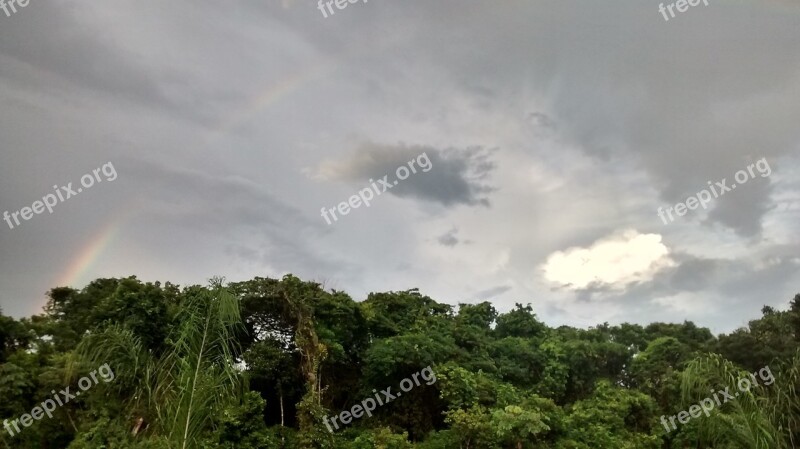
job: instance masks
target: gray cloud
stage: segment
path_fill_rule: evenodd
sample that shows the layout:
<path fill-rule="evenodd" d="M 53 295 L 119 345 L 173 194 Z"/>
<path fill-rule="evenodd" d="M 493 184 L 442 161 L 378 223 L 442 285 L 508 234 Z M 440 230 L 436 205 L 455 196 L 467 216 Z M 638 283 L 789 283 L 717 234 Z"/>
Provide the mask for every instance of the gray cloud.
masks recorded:
<path fill-rule="evenodd" d="M 563 2 L 513 1 L 498 9 L 494 4 L 477 4 L 468 11 L 453 0 L 409 9 L 394 5 L 365 12 L 371 18 L 384 18 L 390 14 L 400 20 L 414 16 L 413 24 L 399 31 L 401 45 L 417 49 L 413 54 L 400 52 L 391 64 L 379 64 L 368 73 L 378 92 L 391 92 L 397 82 L 397 67 L 421 63 L 438 68 L 448 92 L 456 90 L 487 111 L 526 108 L 541 97 L 551 107 L 538 111 L 560 124 L 558 133 L 588 155 L 604 161 L 633 161 L 651 177 L 662 201 L 674 204 L 705 185 L 706 181 L 732 175 L 749 158 L 769 157 L 772 161 L 796 151 L 800 132 L 793 123 L 800 114 L 798 70 L 794 53 L 800 42 L 800 6 L 791 2 L 746 2 L 742 5 L 722 4 L 693 11 L 680 21 L 664 22 L 653 5 L 627 0 L 603 9 L 587 0 Z M 708 218 L 747 237 L 758 233 L 766 210 L 758 205 L 768 204 L 769 189 L 761 188 L 725 200 L 732 205 Z M 360 28 L 338 34 L 340 41 L 326 39 L 325 48 L 348 47 L 366 29 Z M 493 30 L 476 43 L 469 35 L 474 26 Z M 464 27 L 438 27 L 441 16 L 462 23 Z M 305 30 L 320 41 L 324 30 Z M 529 29 L 522 31 L 520 18 L 525 16 Z M 366 31 L 381 29 L 377 22 L 371 22 Z M 658 26 L 658 32 L 643 24 Z M 601 23 L 614 26 L 596 27 Z"/>
<path fill-rule="evenodd" d="M 229 251 L 244 259 L 264 263 L 271 263 L 296 273 L 332 270 L 337 265 L 337 261 L 320 259 L 309 245 L 315 239 L 331 231 L 320 222 L 312 221 L 294 207 L 275 197 L 258 184 L 234 174 L 211 173 L 195 170 L 165 166 L 137 160 L 128 160 L 121 163 L 132 182 L 131 189 L 149 200 L 146 209 L 159 220 L 165 220 L 184 232 L 210 236 L 220 233 L 239 236 L 250 243 L 247 247 L 229 243 Z"/>
<path fill-rule="evenodd" d="M 494 297 L 499 296 L 508 291 L 512 289 L 512 286 L 504 285 L 500 285 L 498 286 L 492 287 L 485 290 L 480 291 L 475 294 L 475 297 L 480 300 L 481 299 L 491 299 Z"/>
<path fill-rule="evenodd" d="M 461 205 L 475 206 L 480 205 L 489 207 L 490 203 L 487 195 L 495 189 L 485 183 L 495 166 L 490 157 L 493 151 L 478 147 L 472 147 L 464 149 L 438 149 L 428 146 L 399 144 L 395 145 L 386 145 L 367 143 L 358 147 L 353 153 L 340 159 L 328 159 L 317 167 L 315 174 L 319 179 L 347 181 L 357 185 L 367 185 L 369 179 L 379 179 L 388 174 L 390 183 L 394 178 L 396 170 L 423 154 L 427 154 L 432 166 L 428 172 L 419 171 L 407 179 L 397 183 L 388 193 L 401 198 L 414 198 L 438 203 L 446 207 Z"/>
<path fill-rule="evenodd" d="M 444 234 L 438 237 L 437 240 L 441 245 L 448 247 L 452 247 L 457 245 L 460 241 L 456 236 L 458 229 L 454 228 Z"/>
<path fill-rule="evenodd" d="M 659 272 L 655 278 L 645 283 L 632 283 L 622 292 L 604 288 L 591 287 L 575 292 L 576 303 L 551 301 L 546 309 L 555 316 L 574 316 L 578 310 L 584 310 L 606 313 L 610 310 L 617 310 L 604 318 L 612 322 L 629 321 L 630 315 L 648 317 L 644 322 L 660 321 L 675 322 L 691 320 L 709 327 L 715 332 L 729 332 L 745 322 L 741 317 L 757 317 L 762 304 L 784 309 L 799 287 L 790 282 L 800 274 L 800 258 L 788 255 L 797 246 L 775 246 L 749 260 L 707 259 L 683 253 L 674 255 L 677 265 Z M 714 316 L 713 320 L 706 319 L 709 314 Z"/>
<path fill-rule="evenodd" d="M 53 3 L 25 8 L 13 16 L 13 20 L 5 20 L 0 28 L 0 59 L 5 61 L 0 66 L 0 75 L 37 90 L 49 91 L 53 95 L 58 95 L 58 90 L 78 86 L 83 89 L 121 98 L 126 101 L 158 107 L 177 108 L 159 85 L 160 74 L 149 72 L 144 66 L 141 59 L 105 39 L 98 39 L 98 34 L 82 25 L 79 15 L 81 7 Z M 54 85 L 54 80 L 58 80 L 59 84 Z"/>
<path fill-rule="evenodd" d="M 702 259 L 693 257 L 684 261 L 676 268 L 672 272 L 669 278 L 669 284 L 675 291 L 700 291 L 714 284 L 715 279 L 715 275 L 722 267 L 720 261 L 709 259 Z"/>
<path fill-rule="evenodd" d="M 528 114 L 528 118 L 534 126 L 539 127 L 550 130 L 556 130 L 557 126 L 554 120 L 545 113 L 537 112 Z"/>
<path fill-rule="evenodd" d="M 762 217 L 775 206 L 769 195 L 773 189 L 768 179 L 756 178 L 743 185 L 737 185 L 736 189 L 729 192 L 717 199 L 714 207 L 708 215 L 708 222 L 712 223 L 716 222 L 733 229 L 736 233 L 744 237 L 752 237 L 760 234 L 762 230 Z M 729 178 L 728 187 L 736 183 Z"/>
<path fill-rule="evenodd" d="M 800 6 L 794 0 L 752 0 L 693 9 L 666 24 L 654 4 L 633 0 L 605 4 L 591 0 L 474 2 L 467 8 L 461 0 L 365 3 L 324 20 L 313 4 L 294 1 L 245 2 L 224 8 L 187 1 L 117 0 L 110 2 L 33 3 L 11 18 L 0 17 L 0 129 L 0 209 L 15 210 L 103 162 L 113 160 L 121 177 L 15 229 L 0 230 L 0 304 L 6 312 L 24 316 L 39 310 L 45 292 L 63 279 L 86 249 L 126 210 L 130 216 L 74 284 L 113 274 L 194 284 L 218 273 L 232 280 L 291 271 L 307 278 L 326 279 L 360 299 L 370 291 L 418 287 L 451 304 L 481 291 L 501 310 L 514 307 L 505 292 L 536 299 L 537 311 L 548 323 L 591 325 L 601 321 L 693 320 L 716 329 L 733 328 L 758 315 L 762 303 L 779 306 L 797 292 L 797 244 L 799 155 L 800 71 L 796 56 L 800 38 Z M 614 290 L 593 286 L 581 291 L 553 290 L 531 277 L 551 253 L 582 246 L 627 228 L 661 235 L 678 265 Z M 666 227 L 654 213 L 659 206 L 671 205 L 762 157 L 767 158 L 776 174 L 746 184 Z M 414 174 L 388 191 L 393 195 L 327 226 L 319 215 L 320 206 L 334 206 L 374 179 L 390 174 L 423 151 L 431 158 L 432 171 Z M 302 167 L 315 167 L 313 173 L 325 183 L 310 182 Z M 463 236 L 481 236 L 469 245 Z"/>

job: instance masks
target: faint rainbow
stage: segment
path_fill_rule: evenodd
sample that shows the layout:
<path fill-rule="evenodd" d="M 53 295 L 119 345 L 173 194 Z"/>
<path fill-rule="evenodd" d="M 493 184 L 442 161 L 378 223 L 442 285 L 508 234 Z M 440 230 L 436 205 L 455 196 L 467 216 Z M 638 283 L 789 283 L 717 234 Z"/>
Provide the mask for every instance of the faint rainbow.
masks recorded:
<path fill-rule="evenodd" d="M 66 270 L 58 277 L 55 286 L 66 286 L 79 288 L 83 287 L 82 283 L 86 283 L 92 280 L 85 278 L 97 264 L 97 262 L 107 249 L 115 240 L 132 214 L 131 210 L 113 216 L 85 245 L 84 244 L 67 266 Z"/>
<path fill-rule="evenodd" d="M 276 82 L 268 84 L 260 93 L 251 96 L 251 100 L 245 102 L 234 110 L 228 117 L 213 128 L 214 134 L 225 134 L 238 125 L 245 122 L 259 112 L 293 93 L 306 83 L 322 77 L 335 69 L 341 63 L 334 60 L 327 60 L 304 68 Z"/>

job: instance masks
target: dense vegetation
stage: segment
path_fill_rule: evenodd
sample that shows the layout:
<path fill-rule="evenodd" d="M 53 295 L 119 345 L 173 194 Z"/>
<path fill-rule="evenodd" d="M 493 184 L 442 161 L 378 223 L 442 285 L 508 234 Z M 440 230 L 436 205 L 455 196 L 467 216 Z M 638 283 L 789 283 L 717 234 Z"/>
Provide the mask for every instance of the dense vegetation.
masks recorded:
<path fill-rule="evenodd" d="M 144 283 L 134 278 L 96 280 L 81 290 L 61 287 L 51 290 L 44 314 L 20 320 L 0 316 L 0 417 L 15 420 L 57 392 L 106 362 L 115 371 L 114 380 L 99 383 L 12 437 L 3 430 L 0 446 L 11 448 L 348 448 L 444 448 L 792 448 L 800 445 L 800 355 L 800 294 L 786 312 L 764 307 L 761 318 L 732 333 L 716 337 L 692 323 L 600 325 L 589 329 L 552 328 L 539 321 L 530 305 L 521 305 L 502 315 L 488 302 L 450 307 L 415 291 L 372 293 L 361 303 L 338 291 L 325 291 L 320 285 L 288 276 L 280 280 L 261 278 L 226 285 L 215 279 L 207 287 Z M 419 386 L 332 434 L 323 422 L 389 386 L 396 392 L 401 381 L 428 366 L 435 372 L 436 382 Z M 659 417 L 674 415 L 768 365 L 775 383 L 762 384 L 667 433 Z"/>

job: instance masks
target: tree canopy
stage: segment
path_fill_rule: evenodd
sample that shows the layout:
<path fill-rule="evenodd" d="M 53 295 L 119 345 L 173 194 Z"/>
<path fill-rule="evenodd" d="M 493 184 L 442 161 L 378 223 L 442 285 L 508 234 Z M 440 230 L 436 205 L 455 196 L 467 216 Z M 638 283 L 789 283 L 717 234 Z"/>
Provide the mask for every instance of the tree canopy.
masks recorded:
<path fill-rule="evenodd" d="M 693 323 L 602 324 L 586 329 L 548 326 L 537 317 L 533 304 L 520 304 L 501 314 L 490 301 L 454 306 L 440 303 L 414 289 L 372 293 L 361 303 L 343 293 L 288 275 L 281 279 L 259 278 L 230 284 L 215 278 L 205 287 L 144 282 L 134 277 L 95 280 L 83 288 L 53 287 L 43 314 L 17 320 L 0 314 L 0 419 L 16 421 L 66 387 L 75 385 L 105 363 L 115 373 L 80 394 L 18 432 L 2 432 L 0 448 L 140 449 L 293 448 L 359 449 L 374 448 L 466 449 L 711 448 L 733 449 L 792 448 L 800 445 L 800 294 L 783 311 L 764 306 L 761 317 L 730 333 L 717 336 Z M 727 387 L 741 395 L 669 430 L 663 422 Z M 390 387 L 397 397 L 331 433 L 324 420 L 351 410 Z M 767 366 L 773 379 L 743 391 L 736 390 L 740 378 L 756 381 Z M 435 373 L 435 380 L 401 387 L 428 367 Z"/>

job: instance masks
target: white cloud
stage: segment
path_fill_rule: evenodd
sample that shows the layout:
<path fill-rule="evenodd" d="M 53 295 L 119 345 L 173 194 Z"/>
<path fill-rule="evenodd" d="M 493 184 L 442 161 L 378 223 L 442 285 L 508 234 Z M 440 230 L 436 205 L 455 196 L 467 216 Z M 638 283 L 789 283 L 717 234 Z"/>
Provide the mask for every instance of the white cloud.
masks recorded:
<path fill-rule="evenodd" d="M 548 281 L 559 284 L 573 290 L 584 289 L 591 286 L 615 289 L 623 289 L 628 283 L 649 281 L 661 269 L 675 264 L 669 256 L 669 249 L 661 242 L 662 238 L 660 234 L 641 234 L 634 230 L 629 230 L 597 241 L 587 248 L 575 247 L 552 253 L 543 265 L 544 275 Z"/>

